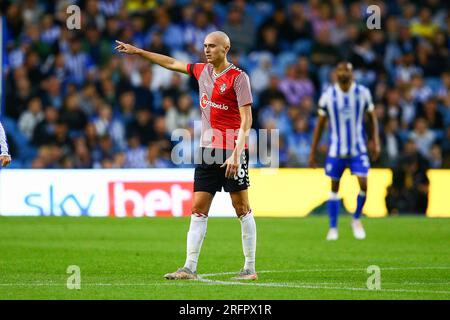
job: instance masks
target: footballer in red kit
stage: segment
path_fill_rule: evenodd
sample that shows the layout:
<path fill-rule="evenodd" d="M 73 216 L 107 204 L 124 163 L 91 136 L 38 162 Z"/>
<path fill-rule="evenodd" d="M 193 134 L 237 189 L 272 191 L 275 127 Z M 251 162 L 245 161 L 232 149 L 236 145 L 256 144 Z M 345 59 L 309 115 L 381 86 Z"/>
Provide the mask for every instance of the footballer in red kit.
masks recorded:
<path fill-rule="evenodd" d="M 248 76 L 241 70 L 232 64 L 219 74 L 214 73 L 212 64 L 198 63 L 196 64 L 188 64 L 187 69 L 188 73 L 198 79 L 200 107 L 202 116 L 202 130 L 201 147 L 205 147 L 227 149 L 234 149 L 241 122 L 239 107 L 253 103 Z M 206 130 L 210 130 L 214 133 L 212 136 L 204 134 Z M 227 131 L 230 133 L 227 137 Z"/>
<path fill-rule="evenodd" d="M 244 266 L 234 280 L 257 280 L 257 275 L 255 267 L 256 243 L 256 225 L 249 202 L 247 190 L 249 186 L 248 165 L 248 137 L 252 122 L 252 116 L 251 107 L 253 103 L 249 78 L 247 74 L 226 59 L 231 46 L 230 39 L 224 32 L 216 31 L 206 35 L 204 42 L 204 52 L 207 63 L 188 63 L 177 60 L 171 57 L 147 51 L 119 41 L 116 50 L 123 53 L 138 55 L 167 69 L 188 74 L 196 78 L 199 85 L 199 100 L 202 122 L 202 129 L 200 147 L 201 163 L 196 164 L 194 178 L 194 195 L 190 225 L 187 237 L 187 248 L 185 265 L 174 272 L 165 275 L 165 279 L 197 279 L 197 264 L 202 244 L 206 234 L 209 210 L 216 192 L 221 191 L 229 192 L 233 206 L 241 223 L 242 242 L 244 257 Z"/>

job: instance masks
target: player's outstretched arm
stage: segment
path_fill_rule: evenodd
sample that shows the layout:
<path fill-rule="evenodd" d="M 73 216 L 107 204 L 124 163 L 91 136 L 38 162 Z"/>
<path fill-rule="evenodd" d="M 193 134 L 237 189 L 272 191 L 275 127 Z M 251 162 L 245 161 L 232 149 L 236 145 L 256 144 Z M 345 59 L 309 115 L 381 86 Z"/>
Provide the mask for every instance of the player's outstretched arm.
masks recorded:
<path fill-rule="evenodd" d="M 321 137 L 327 120 L 326 116 L 322 115 L 318 115 L 318 121 L 314 131 L 312 144 L 310 153 L 309 158 L 309 166 L 313 168 L 317 168 L 317 162 L 315 156 L 316 151 L 318 143 Z"/>
<path fill-rule="evenodd" d="M 373 161 L 377 161 L 379 157 L 380 153 L 380 146 L 379 137 L 378 122 L 377 117 L 374 111 L 370 111 L 369 113 L 368 111 L 369 120 L 371 132 L 371 140 L 369 145 L 369 149 Z"/>
<path fill-rule="evenodd" d="M 186 73 L 187 75 L 187 63 L 177 60 L 171 57 L 143 50 L 132 45 L 124 43 L 120 41 L 116 40 L 117 45 L 115 48 L 118 52 L 129 54 L 136 54 L 148 60 L 153 63 L 157 64 L 167 69 L 179 72 Z"/>

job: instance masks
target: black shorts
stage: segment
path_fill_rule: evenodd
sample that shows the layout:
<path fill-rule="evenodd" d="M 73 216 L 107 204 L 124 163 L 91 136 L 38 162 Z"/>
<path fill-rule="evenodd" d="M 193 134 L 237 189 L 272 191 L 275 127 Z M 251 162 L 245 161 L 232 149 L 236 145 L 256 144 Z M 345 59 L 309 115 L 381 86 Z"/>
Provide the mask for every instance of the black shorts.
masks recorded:
<path fill-rule="evenodd" d="M 225 150 L 206 148 L 200 148 L 199 151 L 202 155 L 200 159 L 201 163 L 196 165 L 194 177 L 194 192 L 202 191 L 210 193 L 213 195 L 217 192 L 222 191 L 222 187 L 225 192 L 230 192 L 246 190 L 250 186 L 248 170 L 248 161 L 249 155 L 247 149 L 242 153 L 241 164 L 235 177 L 231 179 L 226 178 L 225 175 L 226 167 L 221 168 L 221 166 L 231 154 L 233 150 Z"/>

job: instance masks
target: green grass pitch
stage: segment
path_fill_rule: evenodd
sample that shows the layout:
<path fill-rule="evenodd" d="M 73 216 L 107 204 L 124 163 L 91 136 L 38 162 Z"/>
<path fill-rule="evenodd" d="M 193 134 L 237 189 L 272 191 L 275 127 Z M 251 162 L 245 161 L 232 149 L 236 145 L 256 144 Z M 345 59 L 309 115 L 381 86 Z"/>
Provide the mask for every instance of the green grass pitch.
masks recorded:
<path fill-rule="evenodd" d="M 340 239 L 335 242 L 326 242 L 327 218 L 323 216 L 303 218 L 256 218 L 258 233 L 257 259 L 258 281 L 235 283 L 230 279 L 243 265 L 239 221 L 232 218 L 209 218 L 208 230 L 200 258 L 198 271 L 203 279 L 196 281 L 168 281 L 162 278 L 166 272 L 171 272 L 183 265 L 185 257 L 185 241 L 189 218 L 131 218 L 127 219 L 50 217 L 0 217 L 0 299 L 240 299 L 450 299 L 450 219 L 436 219 L 417 217 L 402 217 L 364 220 L 368 239 L 361 241 L 355 240 L 351 233 L 349 217 L 340 217 Z M 79 265 L 81 273 L 81 290 L 67 289 L 67 279 L 71 275 L 66 272 L 69 265 Z M 378 265 L 381 271 L 381 290 L 368 290 L 367 285 L 369 265 Z"/>

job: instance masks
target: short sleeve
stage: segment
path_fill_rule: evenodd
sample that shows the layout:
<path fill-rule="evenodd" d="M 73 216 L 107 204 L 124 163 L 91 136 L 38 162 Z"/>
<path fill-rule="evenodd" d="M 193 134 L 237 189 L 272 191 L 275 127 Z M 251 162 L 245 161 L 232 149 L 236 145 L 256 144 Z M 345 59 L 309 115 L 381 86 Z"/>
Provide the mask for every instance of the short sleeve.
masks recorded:
<path fill-rule="evenodd" d="M 239 107 L 254 103 L 253 102 L 253 100 L 251 90 L 250 81 L 248 75 L 244 72 L 243 72 L 237 76 L 234 83 L 234 87 L 236 94 L 238 106 Z"/>
<path fill-rule="evenodd" d="M 374 106 L 371 94 L 369 90 L 367 89 L 365 89 L 364 92 L 365 110 L 367 112 L 372 112 L 374 110 Z"/>
<path fill-rule="evenodd" d="M 189 75 L 193 76 L 198 80 L 206 64 L 204 63 L 197 63 L 193 64 L 187 64 L 187 71 Z"/>
<path fill-rule="evenodd" d="M 328 96 L 327 91 L 325 91 L 321 96 L 318 103 L 318 114 L 321 116 L 327 116 L 327 112 Z"/>

